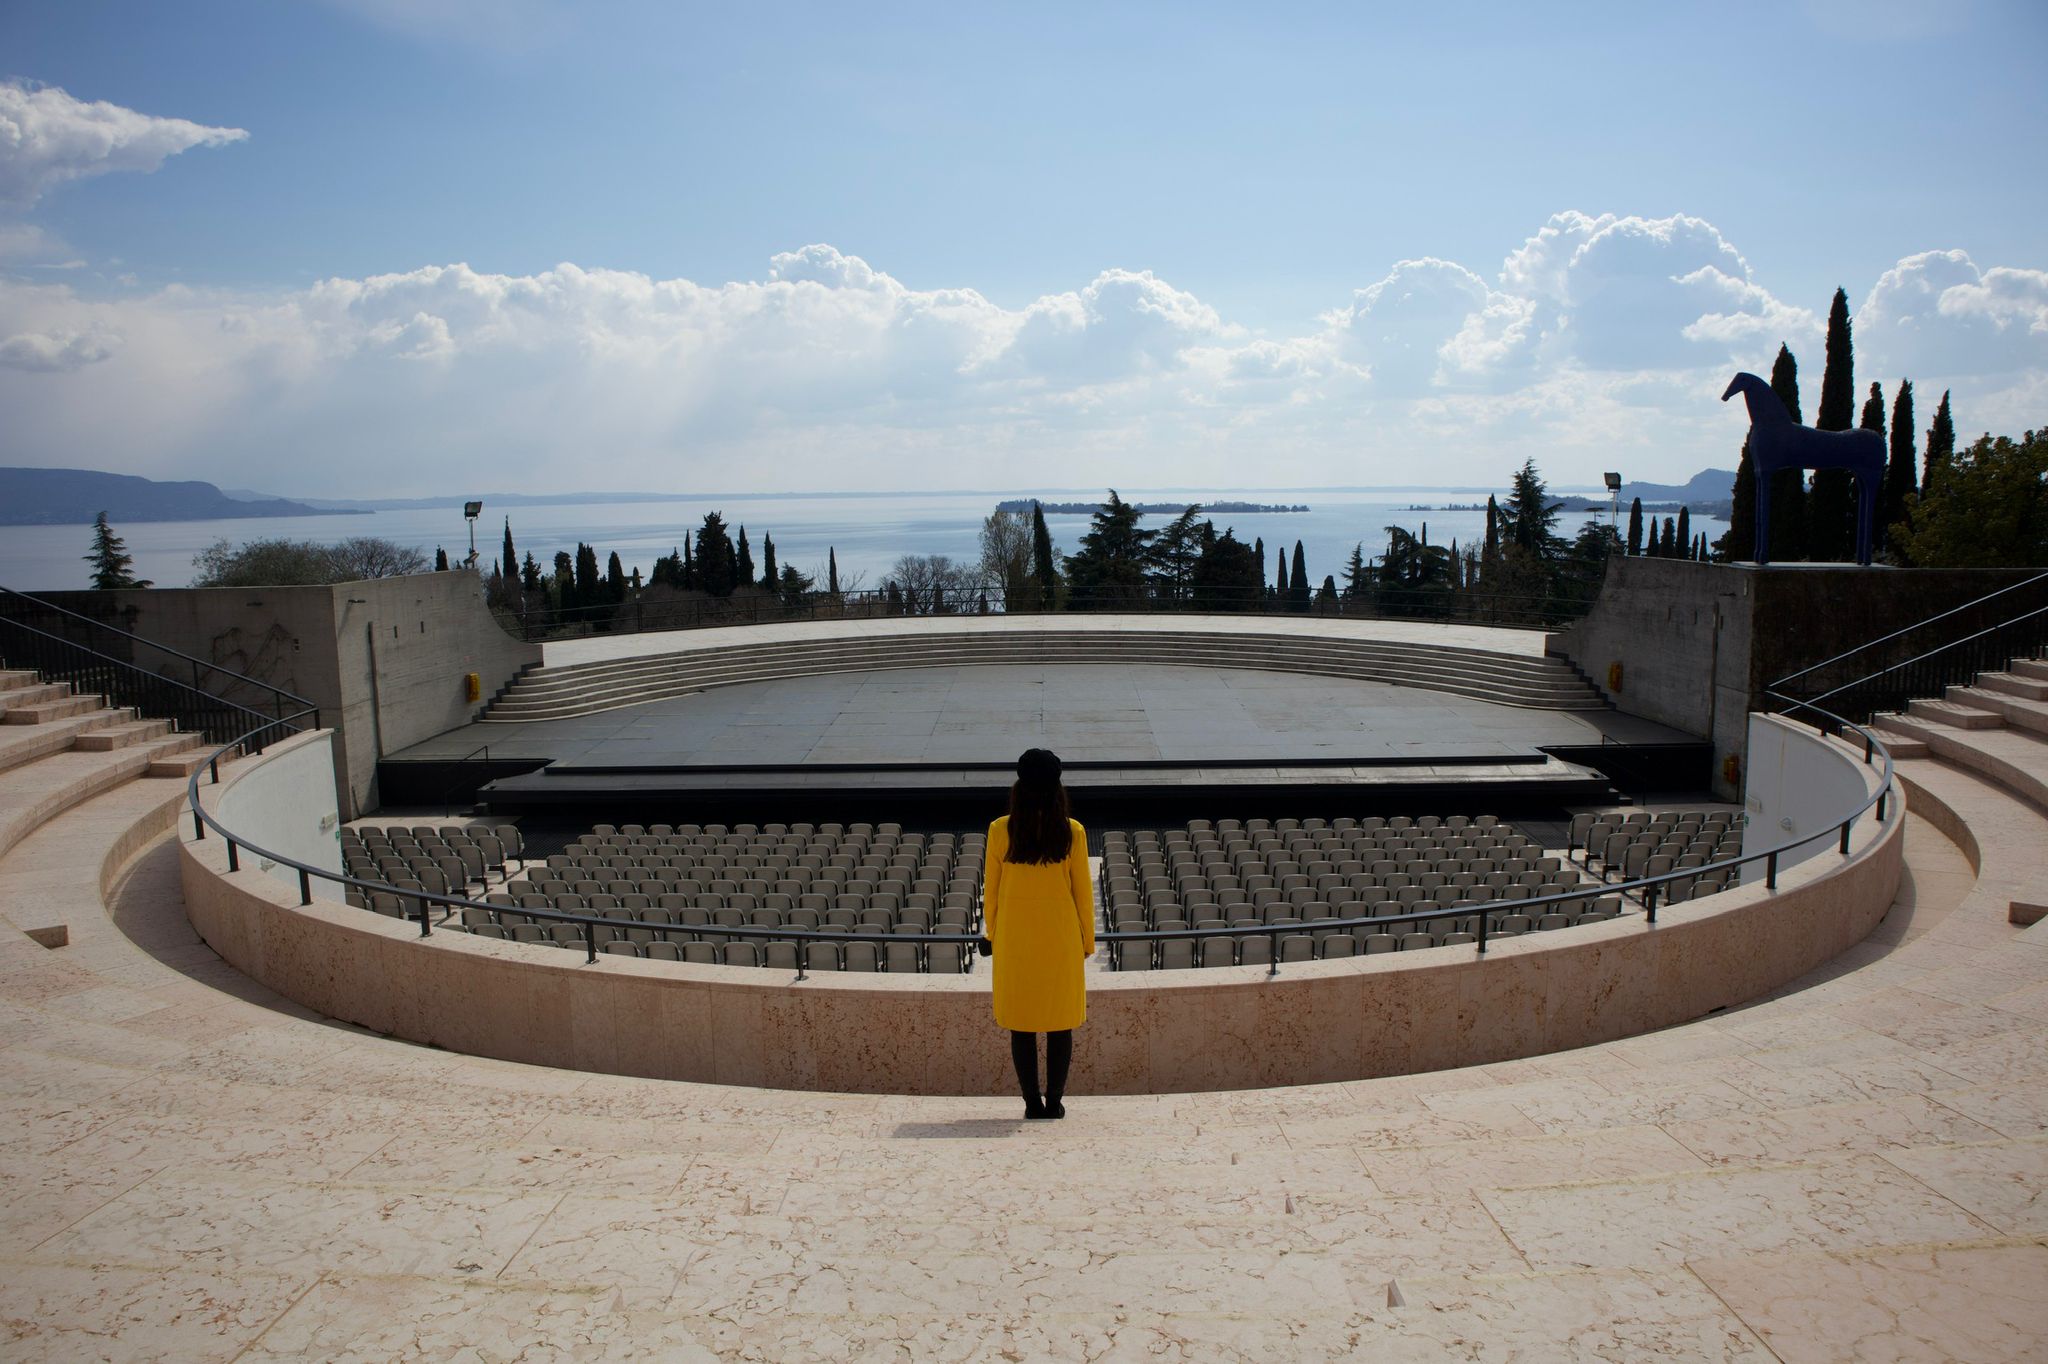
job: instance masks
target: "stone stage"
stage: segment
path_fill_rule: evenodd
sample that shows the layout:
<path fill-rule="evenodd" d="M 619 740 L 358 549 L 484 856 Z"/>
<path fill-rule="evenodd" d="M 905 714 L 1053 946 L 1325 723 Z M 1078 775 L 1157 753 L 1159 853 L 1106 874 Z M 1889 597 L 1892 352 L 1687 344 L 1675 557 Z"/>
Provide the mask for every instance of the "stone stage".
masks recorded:
<path fill-rule="evenodd" d="M 969 807 L 973 823 L 999 803 L 1018 752 L 1039 745 L 1061 753 L 1078 803 L 1097 812 L 1188 806 L 1191 815 L 1212 813 L 1221 792 L 1303 812 L 1527 807 L 1603 797 L 1610 782 L 1585 759 L 1636 745 L 1687 747 L 1691 737 L 1617 712 L 1526 709 L 1383 683 L 1259 670 L 1249 658 L 1245 668 L 1075 664 L 959 666 L 829 674 L 726 687 L 570 719 L 466 726 L 388 757 L 380 766 L 386 803 L 423 802 L 468 780 L 493 810 L 648 810 L 649 817 L 804 818 L 852 817 L 935 818 Z"/>

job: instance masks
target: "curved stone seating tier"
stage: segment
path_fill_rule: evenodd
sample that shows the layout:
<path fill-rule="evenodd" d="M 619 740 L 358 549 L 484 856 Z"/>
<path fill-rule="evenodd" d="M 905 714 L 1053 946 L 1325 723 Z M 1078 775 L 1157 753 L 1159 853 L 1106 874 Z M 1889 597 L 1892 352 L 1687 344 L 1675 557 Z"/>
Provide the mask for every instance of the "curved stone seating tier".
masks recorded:
<path fill-rule="evenodd" d="M 1015 1100 L 788 1092 L 551 1070 L 407 1044 L 312 1015 L 252 983 L 192 936 L 181 891 L 183 783 L 132 780 L 15 825 L 0 842 L 0 922 L 68 922 L 68 947 L 0 934 L 0 1129 L 7 1147 L 9 1271 L 0 1285 L 0 1350 L 20 1359 L 427 1357 L 912 1358 L 1549 1358 L 2022 1359 L 2048 1352 L 2040 1214 L 2048 1117 L 2048 928 L 2008 924 L 2006 903 L 2037 892 L 2048 821 L 2001 785 L 1930 754 L 1904 761 L 1906 883 L 1866 940 L 1767 999 L 1668 1030 L 1570 1052 L 1421 1075 L 1180 1099 L 1070 1091 L 1065 1122 L 1019 1123 Z M 603 1025 L 615 1010 L 564 1013 L 574 976 L 615 974 L 550 957 L 516 982 L 538 1024 Z M 754 1029 L 714 1039 L 737 1072 L 794 1010 L 831 1010 L 834 998 L 785 989 L 752 992 Z M 1233 1047 L 1291 1045 L 1347 1023 L 1322 1009 L 1263 1036 L 1232 985 L 1213 991 Z M 705 1033 L 707 1014 L 689 1007 L 635 1020 L 640 1035 Z M 25 812 L 38 759 L 0 773 L 0 808 Z M 1507 1005 L 1546 1020 L 1568 982 Z M 277 938 L 267 966 L 283 970 L 292 941 Z M 943 1064 L 1008 1063 L 952 1050 Z M 1674 955 L 1669 980 L 1684 989 L 1689 958 Z M 1468 1027 L 1472 1012 L 1413 1027 Z"/>
<path fill-rule="evenodd" d="M 1069 663 L 1249 668 L 1348 678 L 1440 691 L 1510 706 L 1570 710 L 1605 709 L 1606 703 L 1588 682 L 1561 660 L 1399 640 L 1332 638 L 1307 633 L 1316 622 L 1304 619 L 1302 631 L 1217 632 L 1171 629 L 911 629 L 908 622 L 869 622 L 871 632 L 845 637 L 717 645 L 586 663 L 541 666 L 524 674 L 487 710 L 484 721 L 511 722 L 567 718 L 716 687 L 822 674 L 922 667 Z"/>

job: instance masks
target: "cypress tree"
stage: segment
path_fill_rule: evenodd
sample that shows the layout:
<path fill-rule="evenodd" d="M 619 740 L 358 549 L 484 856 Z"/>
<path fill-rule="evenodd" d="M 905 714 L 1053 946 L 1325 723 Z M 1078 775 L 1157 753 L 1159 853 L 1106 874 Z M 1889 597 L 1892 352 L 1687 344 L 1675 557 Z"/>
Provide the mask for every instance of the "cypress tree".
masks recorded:
<path fill-rule="evenodd" d="M 1663 521 L 1663 527 L 1659 550 L 1660 558 L 1675 558 L 1677 551 L 1676 529 L 1674 518 L 1666 517 Z"/>
<path fill-rule="evenodd" d="M 695 565 L 697 587 L 711 595 L 723 597 L 732 595 L 738 583 L 737 561 L 720 513 L 706 513 L 702 527 L 697 534 Z"/>
<path fill-rule="evenodd" d="M 576 593 L 579 606 L 593 606 L 602 604 L 604 597 L 594 546 L 579 542 L 575 554 L 574 566 Z"/>
<path fill-rule="evenodd" d="M 574 565 L 570 553 L 558 550 L 554 556 L 555 593 L 558 608 L 565 612 L 572 610 L 578 605 L 576 589 Z"/>
<path fill-rule="evenodd" d="M 1334 575 L 1326 575 L 1323 584 L 1317 591 L 1315 605 L 1319 611 L 1331 612 L 1336 609 L 1339 598 Z"/>
<path fill-rule="evenodd" d="M 763 544 L 763 560 L 761 585 L 771 591 L 779 590 L 779 576 L 772 536 L 764 533 Z"/>
<path fill-rule="evenodd" d="M 682 555 L 681 581 L 679 586 L 685 589 L 694 589 L 697 585 L 697 571 L 693 556 L 692 535 L 686 529 L 681 547 Z"/>
<path fill-rule="evenodd" d="M 135 578 L 132 572 L 133 559 L 126 549 L 124 541 L 113 532 L 105 510 L 97 514 L 93 524 L 93 546 L 89 553 L 82 557 L 93 566 L 92 587 L 96 590 L 152 587 L 152 582 Z"/>
<path fill-rule="evenodd" d="M 1911 380 L 1901 379 L 1892 407 L 1888 461 L 1879 506 L 1877 531 L 1880 544 L 1889 541 L 1891 528 L 1907 519 L 1909 498 L 1914 490 L 1917 459 L 1915 449 L 1915 421 Z"/>
<path fill-rule="evenodd" d="M 1723 562 L 1744 561 L 1753 556 L 1755 535 L 1755 493 L 1754 470 L 1748 443 L 1745 436 L 1731 493 L 1731 508 L 1728 529 L 1716 544 L 1716 557 Z"/>
<path fill-rule="evenodd" d="M 501 565 L 501 571 L 504 583 L 509 586 L 520 581 L 519 576 L 519 561 L 515 551 L 513 537 L 509 527 L 509 516 L 504 523 Z"/>
<path fill-rule="evenodd" d="M 1920 491 L 1923 498 L 1930 495 L 1937 468 L 1946 468 L 1953 458 L 1955 434 L 1951 413 L 1949 391 L 1945 390 L 1928 433 Z"/>
<path fill-rule="evenodd" d="M 520 572 L 520 580 L 522 591 L 526 593 L 540 593 L 543 589 L 543 581 L 540 566 L 530 551 L 524 557 Z"/>
<path fill-rule="evenodd" d="M 1032 577 L 1036 585 L 1038 598 L 1036 605 L 1040 610 L 1050 610 L 1056 601 L 1057 573 L 1050 535 L 1044 517 L 1041 504 L 1034 500 L 1032 518 Z"/>
<path fill-rule="evenodd" d="M 1689 508 L 1682 506 L 1678 514 L 1676 525 L 1676 553 L 1674 557 L 1691 558 L 1693 539 L 1690 527 Z"/>
<path fill-rule="evenodd" d="M 449 562 L 444 548 L 437 544 L 435 556 L 435 572 L 449 572 Z"/>
<path fill-rule="evenodd" d="M 746 530 L 743 524 L 738 529 L 736 556 L 737 581 L 739 585 L 752 585 L 755 580 L 755 567 Z"/>
<path fill-rule="evenodd" d="M 1277 574 L 1274 594 L 1276 603 L 1286 604 L 1289 594 L 1288 561 L 1284 547 L 1277 552 Z"/>
<path fill-rule="evenodd" d="M 1807 558 L 1807 501 L 1804 473 L 1797 469 L 1778 470 L 1772 477 L 1771 517 L 1769 553 L 1773 561 L 1799 561 Z M 1794 424 L 1803 424 L 1798 385 L 1796 360 L 1787 346 L 1783 344 L 1774 363 L 1770 383 Z"/>
<path fill-rule="evenodd" d="M 1880 384 L 1873 380 L 1859 418 L 1859 429 L 1873 430 L 1883 442 L 1887 437 L 1885 405 Z M 1883 502 L 1885 479 L 1881 476 L 1873 509 L 1872 543 L 1874 551 L 1881 546 L 1885 524 L 1883 517 Z M 1859 488 L 1856 503 L 1852 503 L 1850 525 L 1851 537 L 1850 546 L 1853 551 L 1856 508 L 1860 504 L 1861 492 Z M 1844 558 L 1852 557 L 1845 552 Z"/>
<path fill-rule="evenodd" d="M 831 596 L 836 597 L 840 595 L 839 575 L 836 563 L 836 550 L 828 545 L 828 591 Z"/>
<path fill-rule="evenodd" d="M 1640 497 L 1634 497 L 1632 501 L 1629 517 L 1626 542 L 1627 552 L 1630 556 L 1640 556 L 1643 551 L 1644 528 L 1642 503 Z M 1491 525 L 1491 516 L 1489 516 L 1489 528 Z"/>
<path fill-rule="evenodd" d="M 1311 606 L 1311 589 L 1305 566 L 1304 549 L 1301 541 L 1297 540 L 1293 551 L 1291 576 L 1288 580 L 1288 606 L 1291 611 L 1306 612 Z"/>
<path fill-rule="evenodd" d="M 1852 476 L 1843 469 L 1814 470 L 1807 512 L 1808 558 L 1825 561 L 1848 560 L 1854 543 L 1855 502 Z M 1828 431 L 1848 431 L 1855 419 L 1852 335 L 1845 290 L 1838 289 L 1831 304 L 1826 340 L 1826 361 L 1814 429 Z"/>
<path fill-rule="evenodd" d="M 626 595 L 626 578 L 618 552 L 612 551 L 609 556 L 605 578 L 606 596 L 611 603 L 616 604 L 624 602 Z"/>

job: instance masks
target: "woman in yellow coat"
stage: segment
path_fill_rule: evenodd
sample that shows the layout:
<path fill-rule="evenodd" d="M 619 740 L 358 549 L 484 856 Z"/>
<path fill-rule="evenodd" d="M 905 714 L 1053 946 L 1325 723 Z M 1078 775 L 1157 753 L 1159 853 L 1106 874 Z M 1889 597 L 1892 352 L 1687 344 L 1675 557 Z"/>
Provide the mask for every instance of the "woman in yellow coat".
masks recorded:
<path fill-rule="evenodd" d="M 1084 829 L 1070 817 L 1059 757 L 1044 749 L 1031 749 L 1020 757 L 1010 796 L 1010 813 L 991 824 L 986 845 L 983 897 L 984 930 L 992 945 L 994 1015 L 998 1025 L 1011 1031 L 1013 1061 L 1029 1119 L 1063 1118 L 1063 1099 L 1072 1053 L 1072 1031 L 1086 1020 L 1084 965 L 1095 948 L 1094 904 Z M 1039 1090 L 1036 1033 L 1047 1033 L 1045 1089 Z"/>

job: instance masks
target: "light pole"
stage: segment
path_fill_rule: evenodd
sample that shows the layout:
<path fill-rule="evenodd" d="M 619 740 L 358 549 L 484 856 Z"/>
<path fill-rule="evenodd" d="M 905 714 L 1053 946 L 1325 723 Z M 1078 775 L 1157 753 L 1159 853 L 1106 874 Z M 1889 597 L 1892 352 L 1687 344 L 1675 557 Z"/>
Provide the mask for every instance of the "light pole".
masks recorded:
<path fill-rule="evenodd" d="M 470 545 L 469 553 L 466 564 L 473 571 L 476 566 L 478 557 L 475 540 L 475 526 L 483 505 L 482 500 L 471 500 L 464 503 L 464 514 L 468 522 Z"/>
<path fill-rule="evenodd" d="M 1618 535 L 1618 501 L 1622 483 L 1622 475 L 1617 472 L 1607 472 L 1603 475 L 1606 488 L 1610 494 L 1610 530 Z"/>

